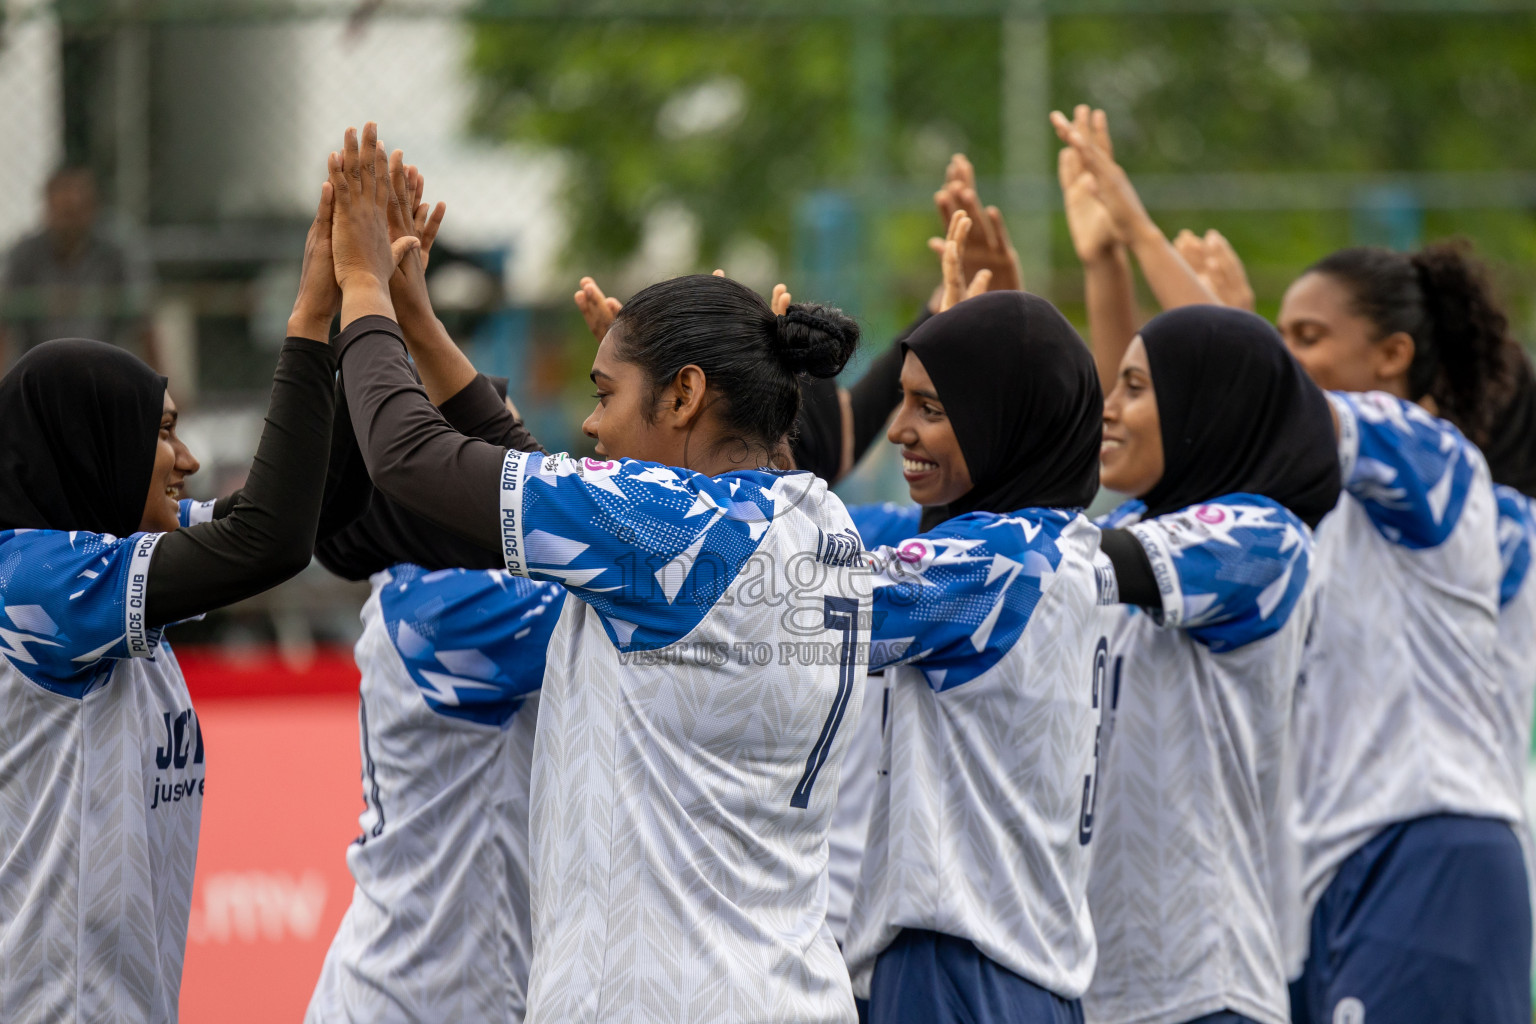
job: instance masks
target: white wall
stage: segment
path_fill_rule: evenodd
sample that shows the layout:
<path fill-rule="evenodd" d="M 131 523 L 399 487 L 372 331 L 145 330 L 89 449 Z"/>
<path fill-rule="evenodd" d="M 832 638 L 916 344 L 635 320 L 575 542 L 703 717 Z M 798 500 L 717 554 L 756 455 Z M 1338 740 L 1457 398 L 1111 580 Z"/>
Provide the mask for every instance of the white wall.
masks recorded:
<path fill-rule="evenodd" d="M 509 246 L 513 253 L 507 281 L 516 302 L 562 296 L 575 286 L 555 279 L 555 261 L 564 229 L 558 206 L 560 158 L 526 147 L 473 140 L 467 130 L 473 87 L 463 69 L 470 29 L 453 18 L 453 5 L 445 2 L 443 18 L 380 18 L 356 27 L 334 18 L 169 29 L 157 34 L 152 75 L 156 84 L 158 189 L 179 173 L 192 178 L 183 188 L 199 196 L 187 205 L 198 219 L 301 217 L 312 211 L 328 150 L 339 148 L 343 128 L 377 119 L 387 144 L 403 149 L 427 176 L 429 198 L 450 203 L 443 238 L 459 246 Z M 0 150 L 7 154 L 7 186 L 0 190 L 0 248 L 39 223 L 45 178 L 62 156 L 62 97 L 57 22 L 50 16 L 30 14 L 40 0 L 4 0 L 12 13 L 0 50 Z"/>

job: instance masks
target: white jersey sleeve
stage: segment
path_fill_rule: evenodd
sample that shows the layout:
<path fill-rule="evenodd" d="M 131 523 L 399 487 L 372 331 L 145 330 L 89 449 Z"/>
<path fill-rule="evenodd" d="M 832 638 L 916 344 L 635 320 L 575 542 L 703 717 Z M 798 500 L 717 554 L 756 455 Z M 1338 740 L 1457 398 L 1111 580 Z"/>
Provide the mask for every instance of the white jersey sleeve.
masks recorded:
<path fill-rule="evenodd" d="M 778 486 L 783 478 L 770 472 L 734 473 L 718 480 L 693 472 L 632 460 L 605 461 L 509 450 L 504 471 L 501 503 L 504 556 L 512 574 L 561 583 L 597 611 L 614 646 L 634 652 L 666 647 L 689 633 L 719 600 L 754 553 L 774 518 L 787 510 L 792 498 Z M 841 533 L 821 539 L 819 545 L 851 565 L 859 544 L 851 526 Z"/>
<path fill-rule="evenodd" d="M 1084 999 L 1085 1018 L 1097 1024 L 1186 1021 L 1227 1009 L 1264 1024 L 1283 1024 L 1289 1018 L 1285 985 L 1289 942 L 1279 910 L 1297 898 L 1294 860 L 1289 849 L 1290 766 L 1288 737 L 1293 693 L 1313 606 L 1312 533 L 1293 514 L 1267 497 L 1237 494 L 1138 523 L 1139 510 L 1116 517 L 1147 550 L 1165 603 L 1157 613 L 1126 607 L 1113 614 L 1107 640 L 1108 706 L 1099 746 L 1100 770 L 1092 823 L 1095 853 L 1088 894 L 1100 946 L 1097 970 Z"/>
<path fill-rule="evenodd" d="M 452 570 L 429 572 L 414 565 L 398 565 L 373 577 L 373 594 L 362 611 L 364 630 L 355 650 L 362 679 L 359 710 L 364 804 L 359 836 L 347 852 L 347 864 L 355 882 L 354 897 L 331 945 L 306 1017 L 308 1024 L 365 1020 L 391 1024 L 442 1018 L 519 1024 L 523 1017 L 531 948 L 528 805 L 537 704 L 549 639 L 566 595 L 560 587 L 495 572 Z"/>
<path fill-rule="evenodd" d="M 1311 552 L 1310 532 L 1300 520 L 1273 500 L 1254 495 L 1237 494 L 1129 526 L 1147 554 L 1162 598 L 1162 607 L 1153 617 L 1159 624 L 1185 630 L 1190 638 L 1218 653 L 1240 647 L 1278 632 L 1287 622 L 1308 581 Z"/>
<path fill-rule="evenodd" d="M 152 656 L 161 639 L 161 630 L 148 627 L 145 617 L 148 567 L 161 533 L 139 533 L 123 541 L 109 535 L 54 531 L 11 531 L 6 546 L 6 563 L 0 563 L 0 607 L 8 621 L 0 623 L 0 649 L 16 669 L 40 685 L 80 698 L 105 679 L 116 659 Z"/>
<path fill-rule="evenodd" d="M 1411 549 L 1433 548 L 1444 543 L 1459 520 L 1480 461 L 1471 445 L 1446 421 L 1435 418 L 1419 406 L 1380 392 L 1336 393 L 1329 395 L 1338 419 L 1340 461 L 1345 490 L 1360 503 L 1373 525 L 1391 542 Z"/>
<path fill-rule="evenodd" d="M 1094 968 L 1094 943 L 1086 896 L 1088 853 L 1083 827 L 1091 785 L 1097 708 L 1095 664 L 1098 530 L 1080 514 L 1033 508 L 1010 516 L 971 514 L 867 555 L 873 588 L 872 665 L 890 664 L 884 742 L 860 885 L 855 895 L 845 950 L 856 991 L 867 994 L 877 958 L 903 928 L 928 929 L 971 940 L 986 957 L 1066 999 L 1080 996 Z"/>
<path fill-rule="evenodd" d="M 176 1020 L 204 785 L 204 739 L 170 646 L 143 620 L 147 569 L 160 534 L 137 534 L 125 539 L 85 532 L 0 531 L 0 777 L 0 1008 L 5 1020 L 105 1020 L 159 1022 Z"/>
<path fill-rule="evenodd" d="M 1498 545 L 1498 510 L 1482 454 L 1456 428 L 1412 403 L 1382 393 L 1329 395 L 1337 418 L 1344 494 L 1317 530 L 1317 558 L 1322 584 L 1315 627 L 1296 698 L 1297 823 L 1306 907 L 1316 901 L 1341 862 L 1387 825 L 1444 812 L 1519 821 L 1521 785 L 1510 764 L 1511 702 L 1497 665 L 1500 581 L 1504 573 Z"/>
<path fill-rule="evenodd" d="M 1536 506 L 1529 497 L 1507 486 L 1496 485 L 1494 489 L 1498 505 L 1498 535 L 1502 572 L 1500 584 L 1499 640 L 1497 652 L 1498 671 L 1510 697 L 1512 726 L 1508 739 L 1512 770 L 1524 779 L 1529 758 L 1532 719 L 1536 703 L 1536 574 L 1532 573 L 1533 555 L 1536 551 Z"/>
<path fill-rule="evenodd" d="M 178 504 L 178 519 L 180 528 L 184 528 L 212 521 L 215 503 L 211 500 L 201 501 L 190 499 L 181 499 Z"/>

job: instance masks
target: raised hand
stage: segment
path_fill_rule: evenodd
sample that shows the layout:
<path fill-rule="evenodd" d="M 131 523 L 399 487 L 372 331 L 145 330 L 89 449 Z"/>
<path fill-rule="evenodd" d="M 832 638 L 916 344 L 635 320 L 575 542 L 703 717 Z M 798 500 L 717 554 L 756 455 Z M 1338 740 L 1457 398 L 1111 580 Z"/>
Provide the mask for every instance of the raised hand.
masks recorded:
<path fill-rule="evenodd" d="M 964 274 L 964 256 L 968 237 L 972 229 L 971 218 L 962 210 L 956 210 L 951 219 L 941 253 L 941 266 L 943 278 L 943 292 L 939 300 L 937 312 L 942 313 L 965 299 L 977 296 L 987 291 L 993 273 L 988 268 L 978 271 L 967 286 Z"/>
<path fill-rule="evenodd" d="M 1223 304 L 1251 311 L 1255 311 L 1255 294 L 1249 282 L 1243 263 L 1227 239 L 1218 231 L 1212 229 L 1207 231 L 1204 240 L 1207 284 Z"/>
<path fill-rule="evenodd" d="M 1079 150 L 1068 144 L 1058 154 L 1058 178 L 1061 185 L 1069 230 L 1077 254 L 1082 263 L 1089 264 L 1112 257 L 1124 241 L 1117 232 L 1114 220 L 1098 195 L 1098 184 L 1093 174 L 1088 171 Z M 1073 126 L 1112 157 L 1112 147 L 1107 128 L 1107 121 L 1102 111 L 1092 111 L 1085 105 L 1079 105 L 1074 112 Z"/>
<path fill-rule="evenodd" d="M 288 336 L 328 342 L 331 322 L 340 305 L 341 295 L 336 279 L 332 255 L 332 223 L 333 191 L 330 181 L 322 182 L 316 214 L 307 234 L 301 268 L 299 289 L 287 328 Z"/>
<path fill-rule="evenodd" d="M 388 176 L 390 196 L 388 216 L 391 243 L 413 236 L 420 242 L 416 257 L 408 255 L 397 266 L 389 281 L 390 293 L 398 321 L 407 334 L 408 347 L 412 335 L 431 331 L 437 323 L 426 282 L 425 273 L 431 246 L 447 208 L 442 202 L 430 214 L 427 204 L 420 201 L 424 190 L 424 178 L 415 166 L 404 164 L 402 151 L 396 149 L 389 155 Z"/>
<path fill-rule="evenodd" d="M 580 287 L 573 297 L 576 305 L 590 330 L 600 343 L 604 338 L 622 308 L 622 304 L 618 299 L 606 296 L 592 277 L 583 277 L 580 282 Z"/>
<path fill-rule="evenodd" d="M 421 200 L 424 194 L 424 177 L 416 166 L 404 164 L 402 151 L 397 149 L 390 154 L 388 166 L 390 192 L 389 215 L 390 238 L 392 242 L 412 234 L 420 240 L 423 268 L 427 265 L 432 246 L 446 212 L 446 203 L 440 202 L 433 208 Z"/>
<path fill-rule="evenodd" d="M 1092 176 L 1094 194 L 1109 215 L 1117 239 L 1129 245 L 1134 245 L 1140 236 L 1155 232 L 1162 237 L 1160 232 L 1146 211 L 1127 174 L 1115 161 L 1110 147 L 1106 116 L 1102 110 L 1089 112 L 1084 104 L 1076 109 L 1077 120 L 1069 121 L 1060 111 L 1052 111 L 1050 118 L 1059 138 L 1075 152 L 1084 172 Z"/>
<path fill-rule="evenodd" d="M 1173 240 L 1174 248 L 1201 280 L 1209 287 L 1210 283 L 1207 264 L 1205 240 L 1188 228 L 1180 230 Z"/>
<path fill-rule="evenodd" d="M 1224 236 L 1212 228 L 1202 237 L 1185 228 L 1173 241 L 1174 247 L 1206 288 L 1221 304 L 1251 311 L 1255 309 L 1255 297 L 1240 259 Z"/>
<path fill-rule="evenodd" d="M 982 270 L 989 270 L 990 289 L 1017 290 L 1024 288 L 1017 251 L 1013 247 L 1000 211 L 996 206 L 982 207 L 977 193 L 974 167 L 964 154 L 954 154 L 947 168 L 945 184 L 934 195 L 935 206 L 945 227 L 950 225 L 956 212 L 964 212 L 974 225 L 973 232 L 964 249 L 964 274 L 972 278 Z M 929 238 L 930 250 L 942 256 L 947 239 Z"/>
<path fill-rule="evenodd" d="M 342 154 L 331 154 L 328 161 L 329 181 L 333 191 L 332 248 L 336 279 L 342 293 L 342 314 L 344 323 L 372 313 L 395 317 L 386 287 L 399 261 L 421 244 L 413 234 L 391 241 L 389 227 L 390 188 L 388 178 L 388 161 L 377 142 L 377 124 L 368 121 L 360 138 L 353 127 L 345 132 Z"/>
<path fill-rule="evenodd" d="M 388 174 L 386 180 L 388 198 L 386 208 L 390 239 L 392 243 L 402 237 L 414 234 L 414 200 L 409 194 L 406 168 L 401 150 L 395 149 L 389 154 L 387 164 Z"/>
<path fill-rule="evenodd" d="M 1115 237 L 1134 253 L 1151 288 L 1165 310 L 1188 304 L 1216 303 L 1215 297 L 1149 216 L 1126 173 L 1114 159 L 1109 144 L 1107 121 L 1101 110 L 1085 113 L 1086 107 L 1077 108 L 1077 121 L 1069 121 L 1060 111 L 1052 111 L 1050 118 L 1059 138 L 1072 149 L 1092 183 L 1085 183 L 1107 212 Z"/>

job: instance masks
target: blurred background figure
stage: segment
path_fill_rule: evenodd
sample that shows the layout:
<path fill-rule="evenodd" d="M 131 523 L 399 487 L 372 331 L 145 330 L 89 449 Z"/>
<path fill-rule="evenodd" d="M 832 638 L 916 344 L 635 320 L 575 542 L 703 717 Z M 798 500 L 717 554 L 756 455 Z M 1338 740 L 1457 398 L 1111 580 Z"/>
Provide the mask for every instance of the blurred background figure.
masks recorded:
<path fill-rule="evenodd" d="M 24 352 L 46 340 L 57 338 L 89 338 L 119 345 L 156 364 L 148 317 L 151 280 L 143 261 L 106 234 L 100 225 L 97 186 L 90 168 L 63 165 L 48 178 L 44 191 L 43 227 L 17 241 L 6 255 L 0 274 L 0 366 L 7 366 Z"/>

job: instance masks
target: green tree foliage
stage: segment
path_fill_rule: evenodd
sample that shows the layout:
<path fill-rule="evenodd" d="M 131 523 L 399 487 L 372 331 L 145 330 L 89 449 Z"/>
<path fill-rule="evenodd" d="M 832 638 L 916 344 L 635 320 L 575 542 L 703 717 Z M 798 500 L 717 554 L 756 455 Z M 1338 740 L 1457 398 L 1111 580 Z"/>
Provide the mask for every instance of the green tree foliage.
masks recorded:
<path fill-rule="evenodd" d="M 1481 170 L 1536 167 L 1536 137 L 1508 129 L 1536 114 L 1536 15 L 1240 15 L 1115 18 L 1062 17 L 1052 21 L 1054 90 L 1059 97 L 1082 97 L 1108 110 L 1116 126 L 1117 145 L 1127 165 L 1143 171 L 1328 171 Z"/>
<path fill-rule="evenodd" d="M 848 27 L 845 22 L 578 22 L 552 21 L 485 23 L 476 33 L 472 61 L 483 87 L 477 126 L 494 136 L 542 141 L 562 148 L 571 157 L 569 193 L 575 220 L 572 251 L 604 267 L 633 252 L 648 212 L 663 203 L 681 204 L 698 217 L 705 257 L 716 258 L 727 243 L 746 234 L 783 250 L 789 245 L 788 211 L 798 193 L 847 176 L 854 164 L 849 110 Z"/>
<path fill-rule="evenodd" d="M 1240 15 L 1112 18 L 1064 17 L 1052 21 L 1054 95 L 1061 104 L 1084 100 L 1109 111 L 1119 158 L 1133 175 L 1154 173 L 1483 172 L 1536 170 L 1536 135 L 1511 129 L 1536 117 L 1536 15 Z M 1286 284 L 1304 266 L 1332 249 L 1373 238 L 1363 231 L 1356 211 L 1335 205 L 1314 210 L 1153 210 L 1164 229 L 1217 227 L 1228 234 L 1250 265 L 1262 306 L 1272 313 Z M 1428 210 L 1422 224 L 1423 238 L 1465 233 L 1498 267 L 1505 295 L 1524 318 L 1530 316 L 1528 294 L 1536 284 L 1536 222 L 1528 203 L 1501 209 L 1508 199 L 1491 197 L 1487 204 Z M 1053 255 L 1058 265 L 1070 265 L 1070 248 L 1058 244 Z"/>
<path fill-rule="evenodd" d="M 932 270 L 923 240 L 935 227 L 925 201 L 952 150 L 968 150 L 994 197 L 1001 168 L 1002 47 L 992 18 L 897 18 L 885 21 L 884 141 L 864 152 L 855 93 L 857 36 L 871 27 L 845 20 L 482 21 L 476 31 L 473 64 L 482 88 L 478 128 L 494 137 L 544 142 L 572 156 L 573 263 L 609 267 L 633 251 L 647 212 L 663 201 L 683 204 L 699 218 L 706 263 L 743 234 L 766 241 L 788 262 L 796 199 L 818 187 L 869 195 L 872 175 L 878 175 L 874 217 L 863 234 L 864 272 L 888 281 L 887 296 L 918 290 Z M 1109 111 L 1120 158 L 1131 174 L 1536 171 L 1536 77 L 1536 16 L 1528 14 L 1238 14 L 1057 16 L 1050 21 L 1051 104 L 1088 101 Z M 1219 227 L 1249 261 L 1261 299 L 1272 306 L 1288 279 L 1307 262 L 1360 236 L 1360 222 L 1336 195 L 1326 209 L 1262 209 L 1153 209 L 1165 229 Z M 1425 214 L 1424 236 L 1467 233 L 1504 269 L 1508 292 L 1536 288 L 1536 225 L 1526 203 L 1509 210 L 1506 197 Z M 1052 250 L 1058 299 L 1075 299 L 1075 263 L 1059 220 Z M 1038 153 L 1038 175 L 1053 172 L 1053 150 Z"/>

